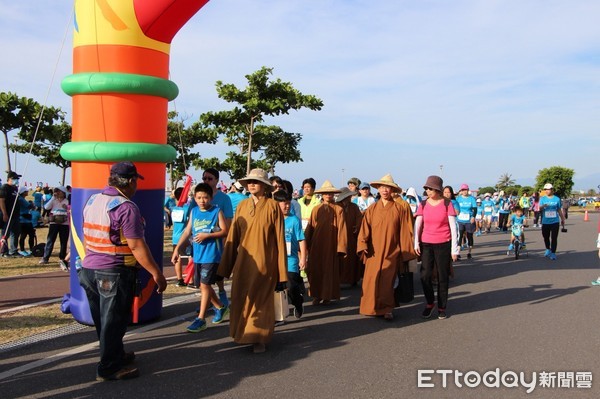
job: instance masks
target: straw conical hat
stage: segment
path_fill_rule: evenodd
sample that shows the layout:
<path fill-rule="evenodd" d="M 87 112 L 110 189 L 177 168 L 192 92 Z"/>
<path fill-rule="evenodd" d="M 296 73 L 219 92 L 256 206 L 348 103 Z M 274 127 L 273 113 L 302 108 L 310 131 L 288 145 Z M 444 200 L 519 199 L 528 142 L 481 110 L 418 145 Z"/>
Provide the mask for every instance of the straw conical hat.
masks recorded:
<path fill-rule="evenodd" d="M 326 180 L 319 189 L 314 192 L 316 194 L 335 194 L 340 193 L 340 189 L 335 188 L 329 180 Z"/>
<path fill-rule="evenodd" d="M 256 168 L 258 169 L 252 169 L 248 175 L 244 178 L 238 180 L 243 187 L 247 189 L 248 181 L 255 180 L 253 181 L 258 181 L 262 183 L 266 186 L 266 191 L 269 192 L 272 190 L 272 186 L 270 181 L 269 181 L 267 172 L 262 169 Z"/>
<path fill-rule="evenodd" d="M 371 182 L 370 185 L 376 189 L 383 185 L 388 186 L 394 190 L 394 191 L 399 192 L 401 191 L 400 187 L 395 183 L 391 174 L 387 174 L 377 181 Z"/>

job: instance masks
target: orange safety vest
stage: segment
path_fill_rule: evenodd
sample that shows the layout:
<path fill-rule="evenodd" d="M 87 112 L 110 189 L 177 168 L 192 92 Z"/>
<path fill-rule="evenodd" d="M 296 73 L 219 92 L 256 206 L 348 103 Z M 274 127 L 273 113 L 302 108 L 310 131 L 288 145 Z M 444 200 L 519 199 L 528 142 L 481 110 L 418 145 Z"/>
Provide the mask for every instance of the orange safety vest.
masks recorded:
<path fill-rule="evenodd" d="M 110 239 L 110 222 L 109 212 L 124 203 L 131 201 L 124 197 L 120 196 L 111 196 L 100 193 L 91 196 L 84 207 L 83 214 L 83 231 L 85 242 L 86 251 L 111 255 L 116 256 L 124 256 L 124 266 L 136 266 L 137 262 L 133 255 L 131 250 L 127 244 L 127 240 L 123 235 L 121 230 L 119 243 L 113 243 Z"/>

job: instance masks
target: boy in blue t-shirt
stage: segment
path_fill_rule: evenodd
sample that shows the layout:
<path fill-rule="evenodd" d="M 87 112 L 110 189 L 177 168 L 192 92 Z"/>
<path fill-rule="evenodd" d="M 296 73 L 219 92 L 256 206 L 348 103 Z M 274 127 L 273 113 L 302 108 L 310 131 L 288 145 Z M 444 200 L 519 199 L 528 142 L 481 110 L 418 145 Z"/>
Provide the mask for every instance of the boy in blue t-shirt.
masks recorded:
<path fill-rule="evenodd" d="M 285 217 L 284 221 L 285 225 L 285 238 L 287 250 L 287 258 L 289 293 L 290 301 L 294 307 L 294 317 L 299 318 L 302 316 L 305 290 L 304 281 L 299 272 L 305 269 L 307 252 L 306 244 L 301 222 L 299 218 L 290 214 L 292 195 L 284 190 L 280 190 L 273 193 L 273 199 L 278 202 L 279 206 Z"/>
<path fill-rule="evenodd" d="M 519 227 L 521 230 L 520 240 L 522 249 L 526 247 L 525 240 L 525 235 L 522 227 L 527 227 L 523 208 L 519 205 L 515 205 L 513 209 L 513 214 L 509 218 L 508 223 L 508 227 Z M 513 251 L 514 247 L 515 236 L 511 228 L 511 239 L 510 244 L 508 249 Z"/>
<path fill-rule="evenodd" d="M 213 189 L 207 183 L 199 183 L 194 190 L 194 200 L 198 206 L 192 209 L 187 225 L 181 236 L 170 260 L 175 264 L 179 257 L 180 251 L 188 246 L 190 237 L 192 237 L 193 247 L 193 259 L 200 276 L 200 286 L 201 292 L 200 307 L 198 317 L 187 328 L 187 332 L 199 332 L 206 329 L 205 314 L 211 302 L 216 310 L 212 321 L 213 325 L 220 323 L 229 311 L 229 307 L 222 303 L 212 287 L 216 280 L 216 272 L 221 258 L 223 247 L 222 238 L 227 235 L 228 228 L 223 213 L 218 207 L 211 204 Z"/>

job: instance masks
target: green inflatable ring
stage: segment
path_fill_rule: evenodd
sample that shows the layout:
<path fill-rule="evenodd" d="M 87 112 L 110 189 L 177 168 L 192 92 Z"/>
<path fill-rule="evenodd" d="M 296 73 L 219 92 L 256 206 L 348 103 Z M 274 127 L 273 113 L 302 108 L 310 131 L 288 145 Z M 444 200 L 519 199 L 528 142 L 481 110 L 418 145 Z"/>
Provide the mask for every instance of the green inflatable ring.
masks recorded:
<path fill-rule="evenodd" d="M 147 75 L 119 73 L 96 73 L 82 73 L 70 75 L 64 78 L 61 84 L 62 89 L 66 94 L 70 96 L 82 94 L 113 93 L 150 95 L 165 98 L 169 101 L 174 100 L 178 95 L 178 88 L 176 84 L 169 80 Z"/>
<path fill-rule="evenodd" d="M 136 143 L 83 141 L 84 142 L 70 142 L 63 145 L 60 150 L 60 155 L 65 159 L 69 161 L 84 162 L 109 162 L 126 161 L 156 163 L 167 163 L 171 162 L 177 158 L 177 153 L 174 147 L 167 144 L 163 145 L 150 143 Z"/>

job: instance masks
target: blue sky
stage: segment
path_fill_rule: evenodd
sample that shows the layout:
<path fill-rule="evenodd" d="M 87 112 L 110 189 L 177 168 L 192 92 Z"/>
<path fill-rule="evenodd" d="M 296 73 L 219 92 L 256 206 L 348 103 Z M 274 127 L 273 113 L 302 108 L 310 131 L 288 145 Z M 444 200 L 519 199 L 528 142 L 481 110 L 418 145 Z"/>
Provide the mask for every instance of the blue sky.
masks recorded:
<path fill-rule="evenodd" d="M 276 173 L 298 185 L 304 177 L 312 176 L 320 183 L 327 178 L 338 186 L 354 175 L 371 182 L 390 172 L 401 187 L 421 186 L 429 174 L 441 174 L 447 183 L 457 186 L 464 182 L 474 187 L 494 184 L 502 174 L 509 173 L 521 184 L 531 184 L 541 167 L 562 166 L 574 169 L 576 182 L 598 174 L 600 110 L 600 1 L 426 1 L 383 0 L 373 1 L 331 0 L 212 0 L 176 35 L 171 48 L 171 74 L 181 93 L 171 106 L 193 121 L 202 113 L 231 107 L 217 98 L 213 83 L 218 80 L 244 87 L 246 75 L 264 66 L 274 67 L 274 77 L 291 82 L 303 93 L 318 95 L 326 104 L 320 112 L 303 110 L 268 121 L 288 131 L 304 134 L 301 148 L 303 163 L 278 166 Z M 62 108 L 70 114 L 70 99 L 60 89 L 60 80 L 70 73 L 72 45 L 71 2 L 42 0 L 19 2 L 0 0 L 0 48 L 4 56 L 0 68 L 1 89 L 38 100 Z M 26 174 L 43 173 L 40 178 L 53 184 L 60 176 L 58 169 L 44 168 L 43 172 L 30 160 Z M 222 145 L 199 147 L 204 156 L 222 156 L 227 149 Z M 19 166 L 26 164 L 24 155 L 19 157 Z"/>

